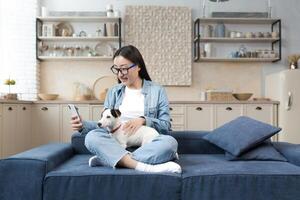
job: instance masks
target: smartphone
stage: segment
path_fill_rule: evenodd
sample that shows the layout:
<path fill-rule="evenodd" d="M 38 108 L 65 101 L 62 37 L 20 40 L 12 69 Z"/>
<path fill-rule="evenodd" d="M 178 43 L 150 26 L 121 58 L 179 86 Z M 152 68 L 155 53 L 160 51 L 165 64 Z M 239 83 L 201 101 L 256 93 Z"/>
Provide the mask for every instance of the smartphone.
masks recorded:
<path fill-rule="evenodd" d="M 79 111 L 78 113 L 78 108 L 73 104 L 68 104 L 68 108 L 70 109 L 72 116 L 72 117 L 77 116 L 80 120 Z"/>

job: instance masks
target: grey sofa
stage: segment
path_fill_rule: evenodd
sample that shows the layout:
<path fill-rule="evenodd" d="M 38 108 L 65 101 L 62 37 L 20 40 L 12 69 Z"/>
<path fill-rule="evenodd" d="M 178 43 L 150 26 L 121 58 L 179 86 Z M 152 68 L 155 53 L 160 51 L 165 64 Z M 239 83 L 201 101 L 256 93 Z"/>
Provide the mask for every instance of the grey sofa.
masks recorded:
<path fill-rule="evenodd" d="M 182 174 L 161 173 L 151 174 L 123 168 L 114 169 L 106 167 L 88 167 L 88 160 L 91 156 L 84 144 L 84 135 L 77 134 L 73 135 L 71 144 L 48 144 L 13 156 L 0 161 L 0 200 L 7 200 L 59 200 L 112 200 L 133 199 L 152 200 L 157 199 L 208 200 L 283 200 L 300 199 L 300 145 L 278 142 L 273 144 L 286 158 L 289 162 L 269 161 L 226 161 L 224 151 L 216 146 L 201 138 L 209 132 L 199 132 L 184 131 L 169 133 L 176 138 L 179 144 L 179 163 L 183 170 Z"/>

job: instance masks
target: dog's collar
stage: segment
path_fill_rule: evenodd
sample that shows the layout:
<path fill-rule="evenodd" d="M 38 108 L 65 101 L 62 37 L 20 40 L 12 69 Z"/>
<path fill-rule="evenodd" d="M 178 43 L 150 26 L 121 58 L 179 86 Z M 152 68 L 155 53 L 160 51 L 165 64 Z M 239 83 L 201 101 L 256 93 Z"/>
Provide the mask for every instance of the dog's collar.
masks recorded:
<path fill-rule="evenodd" d="M 111 133 L 113 133 L 117 131 L 121 126 L 121 123 L 119 126 L 112 130 L 111 129 Z"/>

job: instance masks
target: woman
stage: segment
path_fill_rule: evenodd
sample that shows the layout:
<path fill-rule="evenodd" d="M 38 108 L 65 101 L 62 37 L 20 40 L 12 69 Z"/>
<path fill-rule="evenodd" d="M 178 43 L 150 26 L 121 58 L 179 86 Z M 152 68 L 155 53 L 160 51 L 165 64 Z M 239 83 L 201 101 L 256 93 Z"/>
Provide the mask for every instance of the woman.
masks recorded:
<path fill-rule="evenodd" d="M 89 166 L 103 165 L 113 167 L 120 166 L 146 172 L 170 172 L 181 173 L 181 169 L 179 165 L 171 161 L 177 157 L 177 141 L 172 137 L 168 135 L 162 135 L 170 129 L 169 105 L 165 90 L 160 86 L 152 82 L 148 73 L 142 56 L 136 47 L 129 45 L 121 48 L 114 54 L 114 64 L 111 68 L 112 72 L 118 76 L 119 84 L 110 89 L 106 98 L 104 105 L 105 108 L 117 108 L 122 112 L 121 119 L 125 124 L 123 130 L 131 134 L 135 133 L 137 129 L 143 125 L 149 126 L 154 128 L 161 134 L 151 142 L 140 147 L 131 153 L 122 147 L 114 138 L 109 135 L 107 130 L 98 127 L 96 122 L 87 121 L 83 121 L 75 117 L 71 119 L 72 128 L 76 131 L 81 130 L 81 134 L 87 134 L 85 138 L 85 145 L 89 151 L 96 155 L 89 159 Z"/>

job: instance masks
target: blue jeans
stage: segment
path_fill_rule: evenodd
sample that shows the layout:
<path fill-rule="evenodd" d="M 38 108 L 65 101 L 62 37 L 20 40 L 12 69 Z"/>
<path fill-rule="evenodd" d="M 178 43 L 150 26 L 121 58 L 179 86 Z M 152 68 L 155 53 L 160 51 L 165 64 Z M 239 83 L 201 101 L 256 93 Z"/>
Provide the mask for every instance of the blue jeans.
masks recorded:
<path fill-rule="evenodd" d="M 134 151 L 130 152 L 125 149 L 110 135 L 106 129 L 99 128 L 88 132 L 85 138 L 85 145 L 89 151 L 98 156 L 98 160 L 102 165 L 107 166 L 115 167 L 120 160 L 127 154 L 131 154 L 131 156 L 134 160 L 149 164 L 157 164 L 167 162 L 176 158 L 176 154 L 178 145 L 177 141 L 172 136 L 166 135 L 160 135 L 156 138 L 150 143 L 144 145 L 138 148 Z"/>

